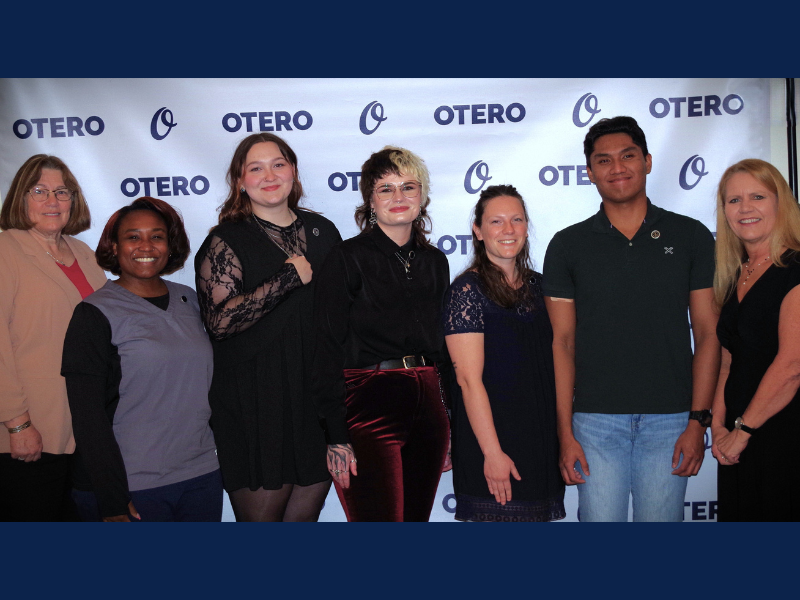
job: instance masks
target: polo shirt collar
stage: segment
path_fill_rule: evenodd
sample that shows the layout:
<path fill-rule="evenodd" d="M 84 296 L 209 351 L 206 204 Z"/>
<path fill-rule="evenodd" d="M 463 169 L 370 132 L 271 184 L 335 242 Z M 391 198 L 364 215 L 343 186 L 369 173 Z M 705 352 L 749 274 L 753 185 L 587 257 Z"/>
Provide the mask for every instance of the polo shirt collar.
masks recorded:
<path fill-rule="evenodd" d="M 600 207 L 593 220 L 592 227 L 593 231 L 601 233 L 611 233 L 614 229 L 604 210 L 602 201 Z M 663 214 L 664 210 L 652 204 L 648 197 L 647 202 L 647 210 L 643 225 L 647 227 L 654 225 L 660 218 Z"/>

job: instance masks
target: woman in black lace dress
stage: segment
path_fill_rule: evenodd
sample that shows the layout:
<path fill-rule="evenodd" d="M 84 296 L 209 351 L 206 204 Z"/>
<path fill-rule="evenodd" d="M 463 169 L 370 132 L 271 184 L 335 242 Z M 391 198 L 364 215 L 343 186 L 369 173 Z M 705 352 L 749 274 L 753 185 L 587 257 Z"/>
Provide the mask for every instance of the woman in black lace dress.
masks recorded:
<path fill-rule="evenodd" d="M 202 315 L 214 348 L 214 375 L 209 397 L 212 410 L 211 422 L 217 444 L 223 478 L 237 521 L 316 521 L 332 482 L 326 466 L 326 441 L 308 394 L 313 349 L 312 320 L 314 276 L 333 245 L 342 239 L 332 222 L 317 214 L 297 207 L 303 193 L 295 154 L 282 138 L 265 132 L 246 137 L 235 150 L 227 176 L 230 192 L 220 210 L 219 225 L 212 229 L 195 258 L 196 282 Z"/>
<path fill-rule="evenodd" d="M 541 275 L 532 270 L 529 262 L 528 217 L 522 197 L 512 185 L 489 186 L 483 191 L 475 208 L 472 264 L 452 284 L 446 298 L 444 317 L 445 337 L 456 374 L 452 428 L 452 459 L 457 505 L 455 519 L 465 521 L 550 521 L 564 518 L 564 484 L 558 468 L 559 447 L 556 434 L 555 389 L 552 344 L 553 334 L 541 291 Z"/>

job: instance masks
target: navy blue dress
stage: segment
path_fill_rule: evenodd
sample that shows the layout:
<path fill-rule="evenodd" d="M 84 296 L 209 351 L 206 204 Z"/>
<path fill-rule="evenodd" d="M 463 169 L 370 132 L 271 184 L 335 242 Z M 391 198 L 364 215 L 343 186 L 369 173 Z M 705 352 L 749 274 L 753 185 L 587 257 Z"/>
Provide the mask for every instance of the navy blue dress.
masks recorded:
<path fill-rule="evenodd" d="M 511 478 L 512 500 L 504 505 L 497 503 L 489 492 L 483 470 L 484 458 L 467 416 L 459 386 L 453 385 L 452 451 L 454 488 L 457 504 L 455 519 L 467 521 L 552 521 L 566 517 L 563 502 L 565 488 L 558 465 L 559 453 L 556 425 L 556 402 L 552 348 L 553 334 L 541 291 L 541 275 L 536 273 L 529 283 L 534 301 L 509 309 L 501 308 L 483 294 L 477 273 L 467 272 L 453 281 L 447 295 L 444 316 L 445 335 L 479 332 L 484 333 L 484 361 L 483 382 L 488 394 L 495 427 L 502 450 L 513 460 L 522 480 Z"/>

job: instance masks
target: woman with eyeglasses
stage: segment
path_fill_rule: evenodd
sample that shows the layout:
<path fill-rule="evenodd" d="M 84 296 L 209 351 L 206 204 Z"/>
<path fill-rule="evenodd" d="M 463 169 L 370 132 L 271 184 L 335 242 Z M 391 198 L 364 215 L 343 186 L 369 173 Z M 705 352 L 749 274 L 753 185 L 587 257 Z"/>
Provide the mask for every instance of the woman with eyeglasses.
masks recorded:
<path fill-rule="evenodd" d="M 373 155 L 362 165 L 360 187 L 363 201 L 354 214 L 361 234 L 335 246 L 319 274 L 315 298 L 316 344 L 313 391 L 328 441 L 327 463 L 348 521 L 428 521 L 442 471 L 448 469 L 449 422 L 439 370 L 449 366 L 440 319 L 444 295 L 450 283 L 447 257 L 427 241 L 429 176 L 425 163 L 409 150 L 388 146 Z"/>
<path fill-rule="evenodd" d="M 0 431 L 0 521 L 49 521 L 78 520 L 70 495 L 70 458 L 75 449 L 65 383 L 60 371 L 64 336 L 74 308 L 82 299 L 104 285 L 106 278 L 89 246 L 71 236 L 90 228 L 89 209 L 77 180 L 63 161 L 56 157 L 39 154 L 28 159 L 16 173 L 0 210 L 0 342 L 0 418 L 7 431 Z"/>

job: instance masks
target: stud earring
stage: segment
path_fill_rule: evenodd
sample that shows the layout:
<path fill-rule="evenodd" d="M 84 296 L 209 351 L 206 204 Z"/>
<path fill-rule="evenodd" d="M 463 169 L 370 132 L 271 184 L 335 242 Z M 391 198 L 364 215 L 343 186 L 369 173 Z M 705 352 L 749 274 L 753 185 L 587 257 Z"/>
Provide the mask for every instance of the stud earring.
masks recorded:
<path fill-rule="evenodd" d="M 240 191 L 243 195 L 246 191 L 244 187 L 241 187 L 240 190 Z"/>
<path fill-rule="evenodd" d="M 368 220 L 369 224 L 373 226 L 377 223 L 377 217 L 375 211 L 371 208 L 370 212 L 370 216 Z"/>

